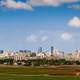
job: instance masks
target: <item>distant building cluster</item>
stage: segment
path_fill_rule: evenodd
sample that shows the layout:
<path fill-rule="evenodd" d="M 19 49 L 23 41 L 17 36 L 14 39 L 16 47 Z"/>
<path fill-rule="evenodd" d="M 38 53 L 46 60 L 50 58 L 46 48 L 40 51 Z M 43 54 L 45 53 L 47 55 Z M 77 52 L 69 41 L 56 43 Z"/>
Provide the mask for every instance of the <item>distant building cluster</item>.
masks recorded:
<path fill-rule="evenodd" d="M 63 59 L 71 61 L 80 61 L 80 51 L 78 50 L 77 50 L 72 53 L 66 53 L 62 51 L 60 51 L 56 49 L 52 46 L 51 47 L 51 51 L 49 52 L 44 52 L 41 46 L 40 48 L 39 48 L 37 52 L 32 52 L 28 50 L 21 50 L 14 52 L 16 51 L 8 51 L 0 50 L 0 59 L 9 58 L 7 59 L 11 58 L 9 59 L 14 59 L 14 61 L 16 61 L 21 60 L 19 61 L 25 60 L 29 60 L 42 59 L 48 59 L 48 60 L 52 59 L 56 60 L 61 59 Z"/>

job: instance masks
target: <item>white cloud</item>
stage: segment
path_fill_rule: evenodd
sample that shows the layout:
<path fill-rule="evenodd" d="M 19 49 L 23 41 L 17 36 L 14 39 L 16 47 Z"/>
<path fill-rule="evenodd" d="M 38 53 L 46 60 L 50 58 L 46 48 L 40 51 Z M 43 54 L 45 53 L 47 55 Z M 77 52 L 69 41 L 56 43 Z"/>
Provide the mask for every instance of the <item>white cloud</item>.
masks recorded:
<path fill-rule="evenodd" d="M 17 2 L 14 0 L 4 0 L 2 1 L 1 2 L 1 6 L 3 6 L 7 8 L 20 9 L 32 10 L 32 6 L 31 5 L 24 2 L 19 1 Z"/>
<path fill-rule="evenodd" d="M 30 4 L 32 4 L 34 6 L 46 6 L 44 5 L 49 6 L 59 6 L 60 4 L 69 3 L 78 2 L 80 0 L 30 0 Z"/>
<path fill-rule="evenodd" d="M 68 8 L 75 10 L 80 10 L 80 5 L 78 4 L 72 4 L 74 5 L 69 5 Z"/>
<path fill-rule="evenodd" d="M 26 2 L 19 1 L 17 2 L 14 0 L 1 0 L 1 6 L 4 6 L 8 8 L 21 9 L 29 10 L 33 10 L 33 7 L 36 6 L 36 7 L 39 6 L 58 6 L 62 4 L 67 3 L 80 2 L 80 0 L 27 0 L 29 1 L 26 0 Z"/>
<path fill-rule="evenodd" d="M 41 39 L 42 42 L 44 42 L 48 40 L 48 36 L 42 36 Z"/>
<path fill-rule="evenodd" d="M 72 19 L 68 22 L 68 25 L 73 27 L 80 28 L 80 18 L 76 17 L 72 17 L 74 18 Z"/>
<path fill-rule="evenodd" d="M 43 35 L 45 36 L 41 35 L 37 34 L 39 35 L 32 34 L 28 36 L 27 35 L 26 42 L 29 43 L 42 43 L 48 40 L 48 36 Z"/>
<path fill-rule="evenodd" d="M 34 6 L 55 6 L 59 5 L 59 0 L 30 0 L 30 4 L 32 4 Z"/>
<path fill-rule="evenodd" d="M 37 41 L 37 36 L 33 34 L 29 35 L 26 39 L 26 42 L 32 43 L 36 43 Z"/>
<path fill-rule="evenodd" d="M 71 33 L 65 32 L 66 33 L 62 33 L 61 38 L 64 40 L 71 40 L 73 36 L 72 35 Z"/>

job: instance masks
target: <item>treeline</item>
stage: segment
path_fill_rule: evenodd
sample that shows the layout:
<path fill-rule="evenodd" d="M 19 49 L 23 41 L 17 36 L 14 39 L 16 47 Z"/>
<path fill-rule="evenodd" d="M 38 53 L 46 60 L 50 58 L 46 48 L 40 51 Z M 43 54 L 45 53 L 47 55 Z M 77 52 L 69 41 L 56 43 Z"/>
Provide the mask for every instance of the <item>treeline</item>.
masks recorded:
<path fill-rule="evenodd" d="M 13 65 L 17 65 L 30 66 L 44 66 L 57 65 L 80 65 L 80 61 L 71 61 L 63 59 L 54 60 L 54 59 L 49 60 L 45 59 L 41 59 L 31 60 L 19 60 L 15 61 L 14 59 L 8 58 L 10 59 L 4 58 L 6 59 L 0 59 L 0 64 Z"/>
<path fill-rule="evenodd" d="M 0 64 L 12 65 L 13 65 L 14 61 L 14 59 L 10 58 L 2 58 L 4 59 L 0 59 Z"/>
<path fill-rule="evenodd" d="M 55 60 L 51 59 L 52 60 L 41 59 L 37 59 L 39 60 L 29 60 L 24 62 L 26 63 L 25 66 L 43 66 L 56 65 L 80 65 L 80 61 L 68 61 L 64 59 Z"/>

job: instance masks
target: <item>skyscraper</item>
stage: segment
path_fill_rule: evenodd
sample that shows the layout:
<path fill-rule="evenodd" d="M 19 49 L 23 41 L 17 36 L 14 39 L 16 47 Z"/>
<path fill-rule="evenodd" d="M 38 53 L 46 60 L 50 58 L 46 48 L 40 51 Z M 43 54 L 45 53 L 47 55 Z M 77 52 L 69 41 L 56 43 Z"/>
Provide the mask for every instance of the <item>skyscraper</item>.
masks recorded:
<path fill-rule="evenodd" d="M 42 47 L 39 47 L 38 52 L 39 53 L 43 52 L 42 51 Z"/>
<path fill-rule="evenodd" d="M 51 57 L 53 54 L 54 48 L 55 47 L 51 46 Z"/>

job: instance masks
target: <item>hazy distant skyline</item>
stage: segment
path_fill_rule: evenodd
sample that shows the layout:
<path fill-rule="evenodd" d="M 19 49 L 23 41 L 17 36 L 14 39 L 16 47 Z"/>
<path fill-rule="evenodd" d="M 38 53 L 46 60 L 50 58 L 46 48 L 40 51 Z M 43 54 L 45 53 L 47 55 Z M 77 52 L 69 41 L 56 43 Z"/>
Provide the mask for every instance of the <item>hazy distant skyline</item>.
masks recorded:
<path fill-rule="evenodd" d="M 6 49 L 4 50 L 11 49 L 15 50 L 20 49 L 28 49 L 35 50 L 40 46 L 41 46 L 47 50 L 52 46 L 61 50 L 68 51 L 72 51 L 76 49 L 80 49 L 80 0 L 0 0 L 0 49 Z"/>

